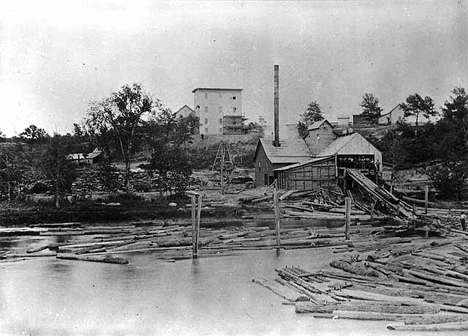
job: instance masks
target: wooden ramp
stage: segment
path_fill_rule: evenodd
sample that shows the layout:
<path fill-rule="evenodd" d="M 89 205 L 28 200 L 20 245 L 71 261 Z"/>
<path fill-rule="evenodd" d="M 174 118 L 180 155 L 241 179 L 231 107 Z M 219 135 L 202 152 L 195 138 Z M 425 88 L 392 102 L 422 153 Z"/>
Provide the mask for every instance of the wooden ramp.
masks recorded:
<path fill-rule="evenodd" d="M 384 204 L 398 213 L 409 219 L 414 219 L 416 217 L 412 210 L 411 206 L 395 196 L 383 188 L 380 187 L 368 178 L 358 170 L 346 168 L 347 175 L 353 179 L 356 183 L 375 200 Z"/>

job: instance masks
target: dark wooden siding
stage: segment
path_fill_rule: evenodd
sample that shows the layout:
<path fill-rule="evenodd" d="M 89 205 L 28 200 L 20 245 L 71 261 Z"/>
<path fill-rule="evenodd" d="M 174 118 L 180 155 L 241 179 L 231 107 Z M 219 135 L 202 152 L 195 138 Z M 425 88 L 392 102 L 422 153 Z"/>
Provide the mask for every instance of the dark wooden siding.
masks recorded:
<path fill-rule="evenodd" d="M 285 171 L 279 171 L 278 178 L 279 186 L 281 189 L 292 190 L 315 190 L 324 187 L 330 187 L 336 185 L 336 171 L 335 158 L 331 158 L 326 160 L 318 162 L 314 162 L 307 164 Z"/>
<path fill-rule="evenodd" d="M 274 171 L 275 169 L 279 168 L 296 163 L 296 162 L 285 163 L 281 164 L 273 164 L 268 158 L 263 147 L 259 146 L 258 152 L 256 156 L 255 163 L 255 187 L 259 187 L 273 183 L 276 177 Z"/>

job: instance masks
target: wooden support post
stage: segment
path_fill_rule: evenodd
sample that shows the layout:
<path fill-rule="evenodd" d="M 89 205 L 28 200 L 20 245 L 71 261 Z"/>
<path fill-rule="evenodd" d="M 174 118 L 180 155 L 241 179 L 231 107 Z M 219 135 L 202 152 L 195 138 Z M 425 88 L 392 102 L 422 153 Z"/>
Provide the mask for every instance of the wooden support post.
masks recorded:
<path fill-rule="evenodd" d="M 345 240 L 350 240 L 350 234 L 351 210 L 351 199 L 350 197 L 346 197 L 345 200 Z"/>
<path fill-rule="evenodd" d="M 278 249 L 280 246 L 280 219 L 279 202 L 277 189 L 275 184 L 273 191 L 273 201 L 274 205 L 275 221 L 276 242 Z"/>
<path fill-rule="evenodd" d="M 201 216 L 202 200 L 202 196 L 200 195 L 198 195 L 198 207 L 197 211 L 196 230 L 196 249 L 198 253 L 199 236 L 200 226 Z"/>
<path fill-rule="evenodd" d="M 428 207 L 429 193 L 429 188 L 426 184 L 425 189 L 425 214 L 427 214 Z"/>
<path fill-rule="evenodd" d="M 192 234 L 192 238 L 193 258 L 197 258 L 198 250 L 199 232 L 201 216 L 201 206 L 202 200 L 201 195 L 193 191 L 189 191 L 185 193 L 191 197 L 191 202 Z"/>
<path fill-rule="evenodd" d="M 377 206 L 378 200 L 376 200 L 373 204 L 372 202 L 371 208 L 371 212 L 370 217 L 371 215 L 371 220 L 373 220 L 375 215 L 375 207 Z"/>
<path fill-rule="evenodd" d="M 197 238 L 196 221 L 196 215 L 197 211 L 196 206 L 196 195 L 191 195 L 191 207 L 192 213 L 191 211 L 192 223 L 192 241 L 193 251 L 193 255 L 195 258 L 198 252 L 198 246 L 196 236 Z"/>

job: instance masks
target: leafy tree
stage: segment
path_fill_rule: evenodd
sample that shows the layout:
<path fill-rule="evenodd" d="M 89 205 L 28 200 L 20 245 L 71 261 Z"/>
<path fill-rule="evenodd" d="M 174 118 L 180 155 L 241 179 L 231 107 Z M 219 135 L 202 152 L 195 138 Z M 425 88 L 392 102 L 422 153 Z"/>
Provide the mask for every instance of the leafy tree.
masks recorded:
<path fill-rule="evenodd" d="M 324 119 L 322 109 L 318 102 L 316 101 L 312 101 L 314 102 L 309 103 L 307 107 L 305 112 L 301 115 L 300 116 L 300 120 L 297 125 L 298 131 L 301 136 L 305 136 L 307 133 L 308 127 L 314 123 L 314 122 L 323 120 Z"/>
<path fill-rule="evenodd" d="M 76 166 L 68 159 L 69 151 L 69 145 L 66 138 L 55 133 L 47 145 L 47 148 L 45 154 L 42 158 L 41 163 L 41 167 L 44 174 L 53 188 L 55 203 L 56 207 L 60 208 L 60 199 L 63 198 L 64 194 L 71 189 L 72 184 L 76 177 Z"/>
<path fill-rule="evenodd" d="M 0 142 L 1 142 L 5 141 L 6 137 L 6 136 L 1 130 L 0 128 Z"/>
<path fill-rule="evenodd" d="M 17 193 L 25 171 L 27 166 L 27 163 L 24 149 L 21 144 L 5 144 L 0 147 L 0 182 L 3 182 L 6 186 L 6 192 L 8 201 L 12 201 Z"/>
<path fill-rule="evenodd" d="M 464 88 L 459 87 L 455 87 L 452 91 L 453 94 L 447 102 L 446 100 L 442 108 L 444 120 L 449 123 L 460 131 L 462 138 L 465 143 L 468 139 L 468 96 Z"/>
<path fill-rule="evenodd" d="M 382 109 L 379 105 L 379 101 L 377 97 L 375 95 L 371 93 L 365 93 L 363 97 L 363 99 L 360 105 L 363 109 L 361 116 L 365 116 L 366 120 L 372 123 L 376 123 L 382 111 Z"/>
<path fill-rule="evenodd" d="M 125 184 L 127 192 L 130 190 L 130 165 L 132 158 L 137 129 L 144 121 L 146 116 L 151 115 L 154 107 L 159 106 L 159 100 L 154 101 L 148 94 L 144 92 L 140 84 L 130 85 L 124 85 L 118 92 L 114 92 L 110 97 L 100 101 L 91 104 L 87 114 L 86 124 L 96 134 L 107 134 L 113 136 L 117 141 L 119 145 L 121 155 L 125 165 Z"/>
<path fill-rule="evenodd" d="M 157 116 L 155 120 L 150 123 L 151 137 L 150 136 L 151 148 L 151 156 L 149 168 L 158 172 L 158 181 L 160 192 L 174 189 L 176 193 L 181 194 L 186 190 L 192 170 L 188 154 L 186 149 L 186 145 L 191 142 L 190 127 L 184 118 L 178 118 L 169 109 L 163 108 Z"/>
<path fill-rule="evenodd" d="M 386 133 L 380 142 L 380 146 L 378 146 L 382 152 L 383 157 L 391 166 L 391 183 L 390 187 L 393 192 L 393 187 L 398 175 L 398 170 L 402 168 L 405 160 L 406 155 L 406 151 L 403 145 L 403 140 L 401 136 L 401 131 L 395 130 L 391 130 Z"/>
<path fill-rule="evenodd" d="M 419 94 L 415 93 L 415 94 L 408 96 L 405 103 L 399 104 L 404 111 L 404 117 L 412 116 L 416 116 L 416 126 L 420 125 L 419 124 L 419 117 L 421 113 L 426 118 L 437 115 L 438 113 L 434 108 L 434 104 L 432 98 L 428 96 L 422 98 Z"/>
<path fill-rule="evenodd" d="M 466 197 L 467 191 L 466 179 L 468 178 L 468 145 L 467 141 L 468 123 L 468 96 L 463 88 L 457 87 L 452 90 L 453 95 L 444 104 L 442 108 L 443 114 L 443 119 L 438 122 L 436 131 L 437 137 L 433 144 L 437 157 L 440 162 L 435 166 L 429 169 L 428 173 L 434 184 L 440 190 L 440 196 L 444 198 L 454 198 L 460 200 Z"/>
<path fill-rule="evenodd" d="M 74 134 L 73 132 L 74 137 L 79 138 L 80 138 L 84 137 L 86 132 L 84 128 L 79 124 L 75 123 L 73 124 L 74 128 Z"/>
<path fill-rule="evenodd" d="M 462 200 L 466 197 L 467 189 L 466 181 L 468 177 L 468 161 L 464 160 L 456 160 L 458 161 L 446 162 L 433 166 L 427 170 L 429 176 L 433 182 L 435 187 L 439 190 L 440 197 L 446 199 L 451 199 Z"/>
<path fill-rule="evenodd" d="M 50 137 L 45 130 L 34 125 L 30 125 L 30 126 L 26 128 L 23 132 L 19 134 L 19 137 L 27 142 L 31 144 L 38 143 L 45 143 L 48 138 Z"/>
<path fill-rule="evenodd" d="M 105 151 L 103 154 L 103 158 L 101 162 L 99 162 L 98 171 L 98 178 L 101 184 L 104 188 L 110 194 L 117 191 L 120 185 L 118 177 L 118 170 L 116 166 L 112 164 L 111 160 L 108 154 Z"/>

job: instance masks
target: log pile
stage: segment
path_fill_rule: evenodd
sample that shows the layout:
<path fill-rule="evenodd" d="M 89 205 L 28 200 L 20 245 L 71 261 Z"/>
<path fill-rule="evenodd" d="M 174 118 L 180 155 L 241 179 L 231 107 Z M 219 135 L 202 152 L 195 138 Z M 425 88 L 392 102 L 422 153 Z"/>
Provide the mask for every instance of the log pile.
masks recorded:
<path fill-rule="evenodd" d="M 342 258 L 331 262 L 329 269 L 310 271 L 295 267 L 287 267 L 276 270 L 279 277 L 276 282 L 295 291 L 308 299 L 290 300 L 295 296 L 290 294 L 283 298 L 295 304 L 296 313 L 309 313 L 315 318 L 337 318 L 363 320 L 382 320 L 391 321 L 387 328 L 391 330 L 468 330 L 468 240 L 465 236 L 454 231 L 449 239 L 439 239 L 432 241 L 425 239 L 414 240 L 409 244 L 392 244 L 388 242 L 370 253 L 349 253 Z M 281 293 L 281 289 L 275 288 L 276 293 Z"/>

